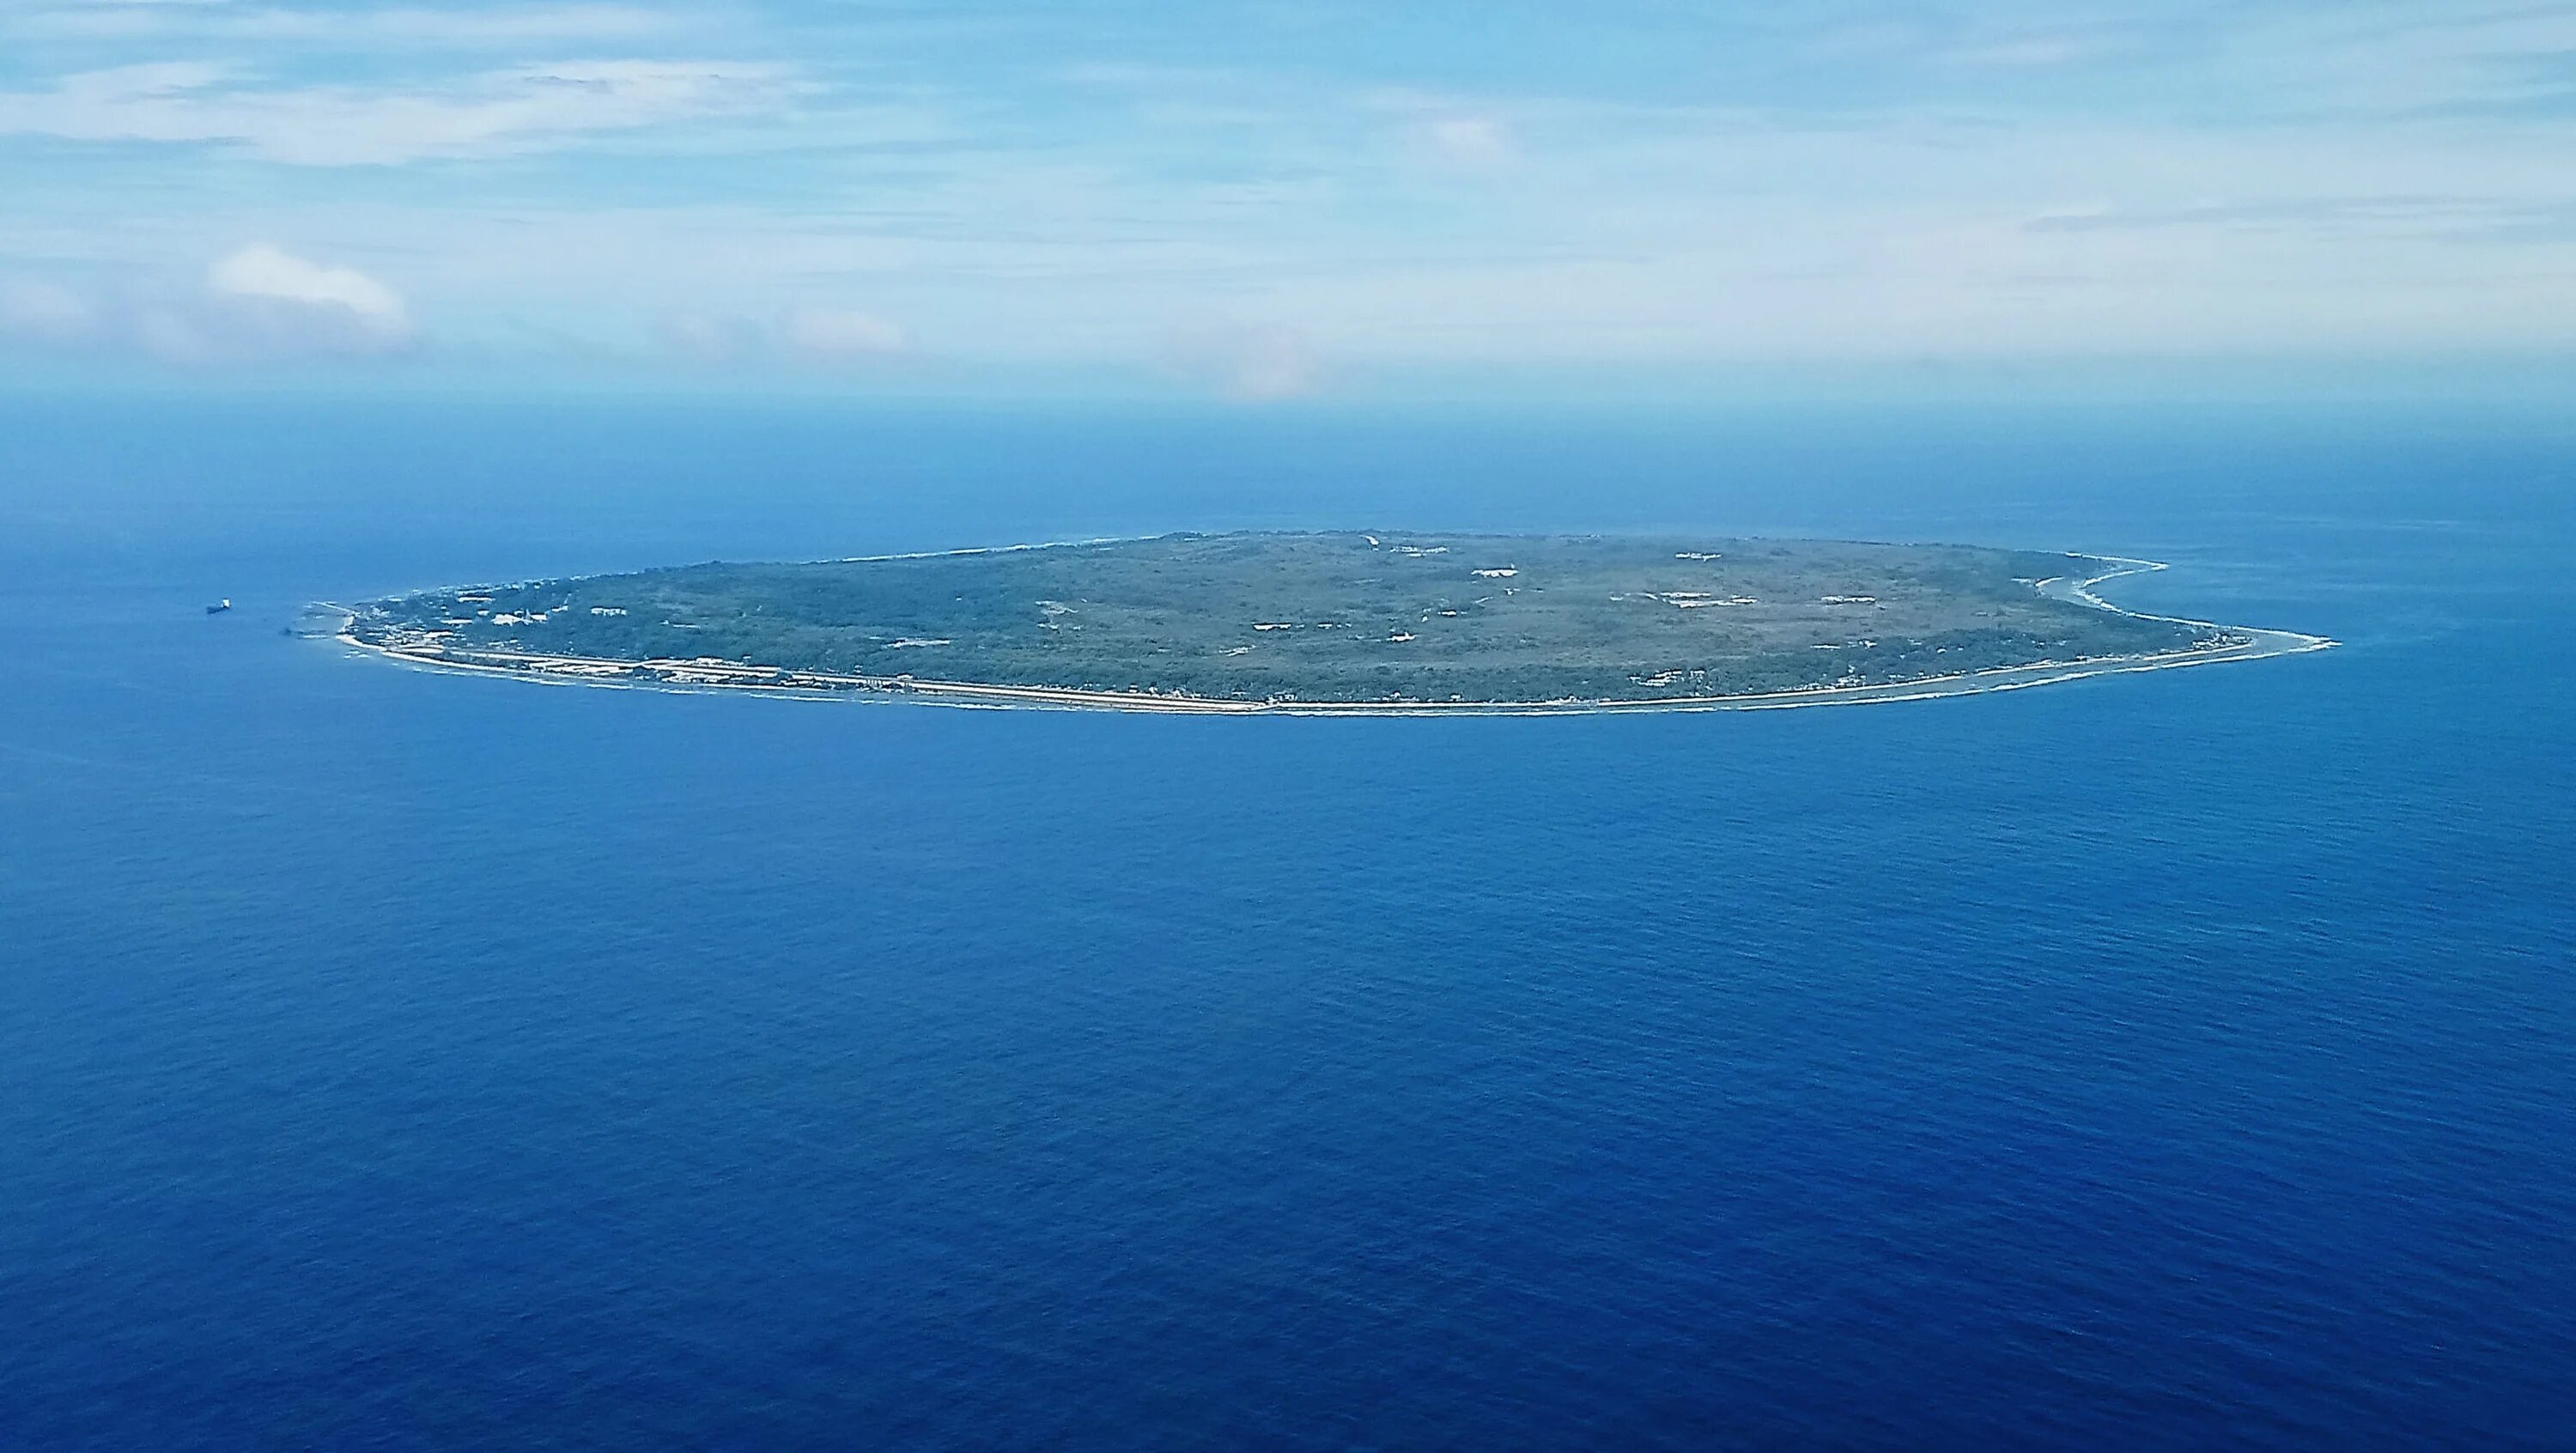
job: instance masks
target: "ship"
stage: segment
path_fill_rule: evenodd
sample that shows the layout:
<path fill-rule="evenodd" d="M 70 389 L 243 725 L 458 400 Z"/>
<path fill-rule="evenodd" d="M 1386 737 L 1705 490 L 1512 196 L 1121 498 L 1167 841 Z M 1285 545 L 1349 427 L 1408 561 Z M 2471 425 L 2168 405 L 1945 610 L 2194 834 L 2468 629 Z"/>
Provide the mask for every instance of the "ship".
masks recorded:
<path fill-rule="evenodd" d="M 206 614 L 213 615 L 230 611 L 233 607 L 232 601 L 228 598 L 224 598 L 206 606 Z"/>

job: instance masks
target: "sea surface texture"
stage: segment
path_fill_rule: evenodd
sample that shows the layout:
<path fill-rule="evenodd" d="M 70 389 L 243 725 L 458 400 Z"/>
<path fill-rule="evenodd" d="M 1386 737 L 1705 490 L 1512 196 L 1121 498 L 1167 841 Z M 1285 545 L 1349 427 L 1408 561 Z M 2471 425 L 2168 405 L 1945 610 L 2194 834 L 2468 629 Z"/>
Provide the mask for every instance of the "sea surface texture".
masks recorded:
<path fill-rule="evenodd" d="M 1340 413 L 1100 417 L 269 402 L 5 405 L 0 435 L 0 1448 L 887 1448 L 2576 1448 L 2576 449 L 2562 421 L 2374 411 L 1435 418 Z M 2340 650 L 1944 702 L 1700 716 L 1302 720 L 974 710 L 547 686 L 412 671 L 279 633 L 302 602 L 482 579 L 1183 529 L 1374 527 L 1783 532 L 2089 550 L 2175 562 L 2111 590 L 2127 606 L 2333 635 Z"/>

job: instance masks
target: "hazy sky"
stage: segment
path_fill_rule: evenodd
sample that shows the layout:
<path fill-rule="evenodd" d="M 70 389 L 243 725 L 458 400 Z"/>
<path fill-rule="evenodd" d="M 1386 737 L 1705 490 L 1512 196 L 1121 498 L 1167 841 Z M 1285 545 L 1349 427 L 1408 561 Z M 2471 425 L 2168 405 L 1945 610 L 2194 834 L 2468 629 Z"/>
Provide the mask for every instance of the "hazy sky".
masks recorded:
<path fill-rule="evenodd" d="M 1332 389 L 1355 377 L 1960 361 L 2563 358 L 2576 350 L 2576 4 L 1762 4 L 1677 0 L 1284 0 L 367 5 L 218 0 L 8 0 L 0 6 L 0 368 L 219 377 L 276 367 L 729 379 L 1140 378 L 1247 399 Z"/>

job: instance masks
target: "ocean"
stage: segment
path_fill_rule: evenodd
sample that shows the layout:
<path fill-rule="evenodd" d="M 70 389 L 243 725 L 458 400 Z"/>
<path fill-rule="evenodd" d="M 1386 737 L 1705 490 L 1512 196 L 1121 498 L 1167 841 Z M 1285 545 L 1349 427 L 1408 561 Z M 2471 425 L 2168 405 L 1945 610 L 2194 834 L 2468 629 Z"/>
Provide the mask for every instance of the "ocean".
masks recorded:
<path fill-rule="evenodd" d="M 8 1449 L 877 1448 L 2576 1448 L 2576 430 L 2543 415 L 2314 405 L 1646 411 L 1112 410 L 25 396 L 0 404 L 0 1438 Z M 1798 533 L 2087 550 L 2174 562 L 2109 589 L 2127 607 L 2333 635 L 2329 653 L 1923 703 L 1715 715 L 1329 720 L 998 711 L 593 689 L 431 675 L 280 633 L 301 603 L 475 580 L 1190 529 L 1377 526 Z"/>

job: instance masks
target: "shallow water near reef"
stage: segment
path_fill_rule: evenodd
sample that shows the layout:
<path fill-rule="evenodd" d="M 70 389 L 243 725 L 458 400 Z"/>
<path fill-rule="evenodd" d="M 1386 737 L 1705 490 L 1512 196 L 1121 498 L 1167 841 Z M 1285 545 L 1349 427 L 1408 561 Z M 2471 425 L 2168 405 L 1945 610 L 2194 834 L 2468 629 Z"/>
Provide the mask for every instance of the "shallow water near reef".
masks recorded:
<path fill-rule="evenodd" d="M 1499 1447 L 2570 1445 L 2576 1431 L 2576 916 L 2563 845 L 2576 839 L 2576 444 L 2546 420 L 2224 413 L 1483 419 L 1330 413 L 1101 418 L 271 402 L 0 405 L 0 1327 L 0 1443 L 13 1447 Z M 2104 589 L 2126 607 L 2332 635 L 2339 650 L 1943 701 L 1728 715 L 1318 720 L 970 710 L 557 687 L 409 671 L 279 632 L 301 603 L 469 580 L 1195 529 L 1385 525 L 1427 528 L 1762 531 L 2085 550 L 2174 562 Z"/>

